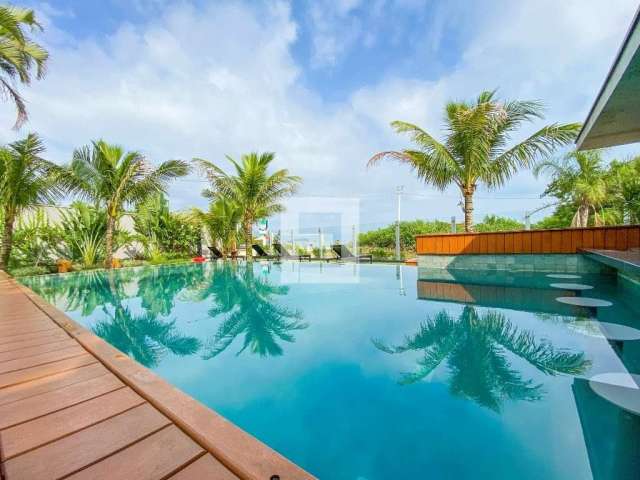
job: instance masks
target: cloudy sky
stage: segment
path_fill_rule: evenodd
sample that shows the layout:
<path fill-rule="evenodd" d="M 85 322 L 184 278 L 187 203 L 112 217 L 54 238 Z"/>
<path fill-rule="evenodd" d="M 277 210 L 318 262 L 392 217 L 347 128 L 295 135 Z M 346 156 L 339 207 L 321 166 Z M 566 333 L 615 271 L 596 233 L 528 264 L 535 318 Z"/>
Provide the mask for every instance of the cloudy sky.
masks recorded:
<path fill-rule="evenodd" d="M 414 122 L 440 137 L 443 105 L 451 99 L 473 99 L 481 90 L 498 88 L 502 98 L 539 99 L 547 105 L 546 122 L 583 121 L 609 68 L 637 5 L 635 0 L 449 0 L 339 0 L 277 1 L 53 0 L 47 3 L 22 1 L 36 9 L 46 28 L 37 38 L 52 52 L 48 77 L 23 91 L 29 103 L 30 121 L 17 135 L 36 130 L 46 141 L 49 159 L 67 163 L 74 148 L 99 137 L 145 153 L 152 161 L 199 156 L 224 164 L 224 154 L 235 156 L 253 150 L 277 152 L 277 164 L 305 178 L 301 195 L 324 197 L 359 197 L 362 202 L 361 222 L 364 229 L 394 219 L 394 186 L 405 185 L 404 217 L 446 218 L 461 214 L 455 189 L 441 193 L 416 181 L 406 167 L 390 164 L 367 170 L 366 162 L 374 152 L 406 146 L 406 139 L 393 134 L 388 122 L 398 119 Z M 522 218 L 524 211 L 546 203 L 539 198 L 545 183 L 524 172 L 499 191 L 477 193 L 476 218 L 490 212 Z M 204 184 L 196 175 L 175 184 L 170 191 L 174 209 L 205 204 L 199 195 Z M 2 142 L 12 140 L 14 113 L 7 103 L 0 111 Z M 609 151 L 608 156 L 626 156 L 634 151 L 628 148 Z M 542 125 L 538 123 L 524 129 L 517 139 Z"/>

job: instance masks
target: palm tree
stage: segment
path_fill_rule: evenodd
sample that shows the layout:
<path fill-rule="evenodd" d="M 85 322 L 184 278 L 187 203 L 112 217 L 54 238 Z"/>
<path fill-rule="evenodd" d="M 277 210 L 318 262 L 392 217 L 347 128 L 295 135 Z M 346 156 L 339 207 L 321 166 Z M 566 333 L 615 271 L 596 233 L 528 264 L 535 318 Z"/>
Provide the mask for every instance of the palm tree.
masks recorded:
<path fill-rule="evenodd" d="M 105 268 L 112 268 L 113 240 L 116 224 L 126 205 L 138 204 L 154 194 L 160 192 L 164 193 L 169 182 L 173 179 L 187 175 L 191 169 L 186 162 L 179 160 L 167 160 L 155 168 L 147 162 L 144 156 L 137 151 L 127 152 L 120 146 L 109 144 L 101 139 L 74 151 L 68 182 L 69 187 L 85 198 L 94 202 L 97 206 L 105 208 L 107 213 L 105 244 Z"/>
<path fill-rule="evenodd" d="M 25 210 L 38 204 L 51 203 L 62 196 L 64 192 L 61 181 L 64 169 L 41 157 L 45 150 L 44 146 L 40 138 L 35 134 L 31 133 L 25 139 L 14 142 L 0 149 L 0 201 L 2 206 L 3 222 L 2 242 L 0 248 L 0 270 L 7 270 L 10 259 L 13 241 L 13 231 L 16 218 Z"/>
<path fill-rule="evenodd" d="M 419 178 L 441 190 L 454 183 L 458 186 L 464 199 L 465 231 L 473 231 L 473 196 L 479 183 L 483 183 L 489 188 L 501 187 L 518 169 L 531 167 L 538 156 L 551 153 L 555 148 L 569 143 L 574 140 L 580 128 L 579 124 L 551 124 L 540 129 L 523 141 L 507 148 L 511 136 L 523 123 L 542 118 L 542 105 L 535 101 L 500 101 L 495 98 L 495 91 L 483 91 L 474 103 L 460 102 L 449 102 L 445 108 L 446 136 L 442 143 L 417 125 L 396 120 L 390 124 L 399 133 L 409 133 L 417 148 L 398 151 L 387 151 L 376 154 L 369 161 L 370 166 L 386 158 L 408 164 L 416 171 Z"/>
<path fill-rule="evenodd" d="M 240 208 L 234 201 L 223 196 L 217 196 L 210 204 L 207 212 L 194 208 L 191 213 L 193 219 L 203 225 L 206 230 L 211 242 L 220 244 L 223 258 L 226 258 L 228 254 L 236 249 L 238 234 L 238 230 L 242 217 L 242 213 Z"/>
<path fill-rule="evenodd" d="M 214 336 L 206 342 L 203 357 L 207 359 L 217 356 L 228 348 L 240 334 L 244 334 L 243 344 L 237 355 L 241 354 L 247 348 L 253 353 L 263 356 L 278 356 L 283 354 L 283 350 L 277 341 L 295 342 L 293 331 L 306 329 L 308 325 L 302 321 L 302 312 L 275 303 L 271 297 L 285 295 L 289 292 L 286 286 L 273 285 L 265 279 L 254 277 L 253 265 L 249 264 L 242 268 L 225 263 L 214 266 L 213 278 L 195 292 L 195 301 L 202 301 L 211 296 L 215 304 L 209 311 L 209 316 L 213 318 L 222 316 L 223 319 Z"/>
<path fill-rule="evenodd" d="M 632 224 L 636 224 L 640 222 L 640 156 L 622 161 L 615 160 L 611 162 L 606 178 L 608 194 L 608 197 L 617 215 L 617 221 L 620 223 L 627 221 Z"/>
<path fill-rule="evenodd" d="M 495 411 L 500 411 L 504 399 L 534 401 L 542 399 L 542 386 L 522 377 L 519 372 L 512 368 L 506 354 L 510 353 L 524 360 L 544 374 L 553 375 L 560 373 L 572 375 L 582 374 L 591 365 L 582 353 L 574 353 L 564 350 L 556 350 L 548 341 L 538 342 L 530 331 L 519 331 L 500 313 L 490 310 L 481 317 L 472 306 L 466 306 L 460 316 L 454 320 L 445 309 L 422 324 L 415 335 L 407 337 L 401 346 L 389 347 L 379 340 L 372 340 L 375 346 L 386 353 L 398 354 L 410 351 L 421 352 L 422 358 L 418 360 L 419 368 L 416 372 L 404 374 L 400 384 L 411 384 L 422 380 L 446 360 L 451 375 L 450 386 L 452 393 L 471 399 Z"/>
<path fill-rule="evenodd" d="M 41 79 L 46 71 L 46 65 L 49 55 L 45 49 L 27 37 L 24 31 L 24 27 L 28 27 L 31 31 L 36 30 L 42 30 L 33 10 L 14 7 L 14 6 L 0 6 L 0 90 L 14 102 L 17 112 L 17 117 L 14 128 L 19 128 L 27 119 L 27 114 L 25 102 L 15 86 L 16 80 L 23 84 L 30 84 L 32 76 L 32 70 L 35 65 L 37 79 Z"/>
<path fill-rule="evenodd" d="M 547 159 L 536 166 L 533 173 L 537 176 L 544 172 L 551 174 L 551 181 L 543 195 L 552 195 L 558 198 L 561 203 L 574 205 L 576 210 L 571 223 L 572 227 L 587 227 L 590 214 L 593 210 L 595 225 L 601 225 L 604 221 L 602 215 L 598 215 L 598 210 L 607 197 L 607 187 L 601 152 L 597 150 L 590 151 L 575 151 L 568 153 L 560 159 Z"/>
<path fill-rule="evenodd" d="M 295 193 L 301 181 L 300 177 L 290 175 L 287 169 L 278 170 L 272 174 L 268 174 L 268 168 L 275 157 L 274 153 L 252 153 L 242 155 L 239 163 L 227 155 L 235 170 L 235 175 L 229 175 L 216 165 L 206 160 L 200 159 L 193 160 L 207 174 L 213 189 L 205 192 L 205 196 L 214 197 L 226 197 L 239 206 L 241 213 L 241 220 L 247 252 L 247 260 L 252 261 L 251 246 L 253 242 L 252 227 L 257 219 L 267 217 L 283 211 L 284 207 L 280 202 L 285 198 Z"/>

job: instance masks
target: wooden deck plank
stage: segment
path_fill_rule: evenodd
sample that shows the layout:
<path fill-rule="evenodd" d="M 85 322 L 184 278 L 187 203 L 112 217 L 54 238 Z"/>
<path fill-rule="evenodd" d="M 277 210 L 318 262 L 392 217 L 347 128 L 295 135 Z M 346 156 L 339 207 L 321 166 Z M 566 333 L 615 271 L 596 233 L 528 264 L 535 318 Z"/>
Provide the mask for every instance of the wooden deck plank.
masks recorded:
<path fill-rule="evenodd" d="M 239 480 L 239 478 L 231 472 L 216 459 L 212 455 L 207 454 L 197 460 L 176 474 L 171 476 L 169 480 L 201 480 L 205 479 L 220 480 Z"/>
<path fill-rule="evenodd" d="M 67 359 L 13 372 L 0 374 L 0 388 L 49 376 L 60 372 L 99 362 L 96 358 L 86 352 L 85 354 Z"/>
<path fill-rule="evenodd" d="M 45 480 L 67 476 L 103 459 L 170 424 L 169 420 L 148 404 L 144 404 L 114 417 L 68 436 L 8 460 L 4 464 L 7 480 Z"/>
<path fill-rule="evenodd" d="M 204 453 L 203 449 L 173 424 L 105 459 L 71 476 L 68 480 L 108 480 L 116 478 L 142 480 L 155 480 L 164 478 L 179 470 L 193 460 Z"/>
<path fill-rule="evenodd" d="M 9 343 L 14 343 L 22 341 L 26 341 L 36 339 L 40 339 L 54 337 L 58 338 L 65 337 L 69 338 L 69 335 L 65 332 L 59 329 L 57 330 L 52 330 L 44 332 L 40 332 L 32 333 L 9 337 L 0 337 L 0 346 Z"/>
<path fill-rule="evenodd" d="M 51 323 L 46 324 L 38 325 L 37 324 L 32 326 L 26 325 L 22 327 L 7 329 L 0 331 L 0 337 L 4 338 L 8 338 L 27 334 L 34 333 L 38 333 L 48 331 L 54 331 L 59 330 L 57 326 Z"/>
<path fill-rule="evenodd" d="M 20 317 L 15 319 L 8 319 L 5 317 L 0 323 L 0 330 L 5 329 L 16 328 L 21 327 L 27 324 L 30 325 L 40 325 L 44 324 L 51 325 L 51 320 L 43 314 L 42 314 L 41 318 L 33 319 L 25 321 L 24 317 Z"/>
<path fill-rule="evenodd" d="M 141 405 L 146 402 L 130 388 L 122 388 L 112 392 L 83 402 L 33 420 L 11 427 L 0 432 L 0 439 L 2 446 L 3 461 L 88 427 L 137 406 Z"/>
<path fill-rule="evenodd" d="M 0 353 L 2 353 L 40 345 L 59 342 L 71 338 L 64 332 L 55 332 L 57 333 L 52 335 L 38 336 L 34 338 L 1 344 L 0 345 Z"/>
<path fill-rule="evenodd" d="M 85 354 L 86 352 L 80 345 L 74 345 L 64 349 L 40 354 L 29 357 L 11 360 L 0 363 L 0 374 L 21 370 L 40 365 L 50 363 L 69 358 Z"/>
<path fill-rule="evenodd" d="M 69 370 L 67 370 L 34 380 L 14 385 L 0 389 L 0 405 L 12 402 L 62 388 L 67 386 L 107 374 L 108 370 L 100 363 L 94 363 L 92 364 Z"/>
<path fill-rule="evenodd" d="M 64 349 L 78 345 L 76 341 L 68 337 L 66 339 L 55 342 L 13 350 L 5 352 L 0 352 L 0 363 L 4 362 L 33 356 Z"/>
<path fill-rule="evenodd" d="M 104 394 L 123 387 L 125 385 L 113 375 L 108 374 L 45 393 L 0 406 L 0 430 L 67 407 Z"/>

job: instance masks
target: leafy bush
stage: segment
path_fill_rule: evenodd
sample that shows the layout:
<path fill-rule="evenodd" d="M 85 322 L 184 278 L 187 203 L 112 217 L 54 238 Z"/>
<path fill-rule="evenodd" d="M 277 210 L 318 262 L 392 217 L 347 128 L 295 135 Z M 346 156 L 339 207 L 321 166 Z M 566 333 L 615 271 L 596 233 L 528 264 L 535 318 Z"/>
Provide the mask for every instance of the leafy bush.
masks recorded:
<path fill-rule="evenodd" d="M 374 247 L 376 248 L 372 248 L 369 252 L 373 257 L 373 258 L 380 259 L 387 259 L 392 258 L 393 254 L 393 252 L 387 249 L 382 248 L 378 247 Z"/>
<path fill-rule="evenodd" d="M 147 252 L 147 257 L 158 260 L 160 256 L 168 254 L 177 254 L 183 257 L 192 256 L 197 253 L 197 248 L 200 242 L 201 226 L 186 215 L 170 212 L 167 199 L 164 195 L 159 194 L 151 197 L 145 202 L 139 206 L 134 214 L 134 227 L 139 239 L 143 244 Z"/>
<path fill-rule="evenodd" d="M 55 261 L 57 248 L 61 241 L 61 234 L 59 228 L 51 225 L 46 216 L 44 210 L 40 208 L 31 212 L 17 222 L 13 237 L 13 248 L 11 261 L 11 265 L 16 266 L 33 266 L 37 267 L 46 264 L 50 264 Z"/>
<path fill-rule="evenodd" d="M 15 277 L 31 276 L 48 274 L 54 272 L 51 267 L 44 266 L 40 265 L 41 266 L 29 266 L 14 268 L 10 270 L 11 275 Z"/>
<path fill-rule="evenodd" d="M 68 210 L 61 212 L 61 230 L 63 242 L 58 250 L 60 256 L 82 264 L 86 268 L 96 265 L 105 257 L 105 244 L 107 217 L 106 212 L 80 202 L 74 202 Z"/>
<path fill-rule="evenodd" d="M 474 230 L 478 232 L 493 232 L 498 231 L 521 230 L 525 228 L 524 224 L 512 218 L 493 215 L 486 215 L 481 223 L 475 225 Z"/>
<path fill-rule="evenodd" d="M 419 220 L 400 222 L 400 238 L 402 250 L 415 250 L 415 236 L 419 234 L 434 233 L 442 233 L 449 232 L 451 228 L 450 223 L 436 220 L 431 222 Z M 359 246 L 364 247 L 395 248 L 395 223 L 386 227 L 359 234 Z"/>

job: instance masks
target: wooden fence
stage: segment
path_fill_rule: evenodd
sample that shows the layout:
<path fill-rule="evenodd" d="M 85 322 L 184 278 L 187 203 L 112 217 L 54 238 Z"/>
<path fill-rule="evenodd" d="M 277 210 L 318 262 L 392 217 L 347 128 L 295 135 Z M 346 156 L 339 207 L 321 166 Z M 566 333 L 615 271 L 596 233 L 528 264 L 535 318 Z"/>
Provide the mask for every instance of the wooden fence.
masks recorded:
<path fill-rule="evenodd" d="M 420 235 L 416 236 L 416 248 L 417 254 L 455 255 L 468 254 L 551 253 L 576 253 L 581 249 L 594 249 L 623 250 L 640 247 L 640 225 L 625 226 L 578 228 L 480 233 L 436 234 Z"/>

